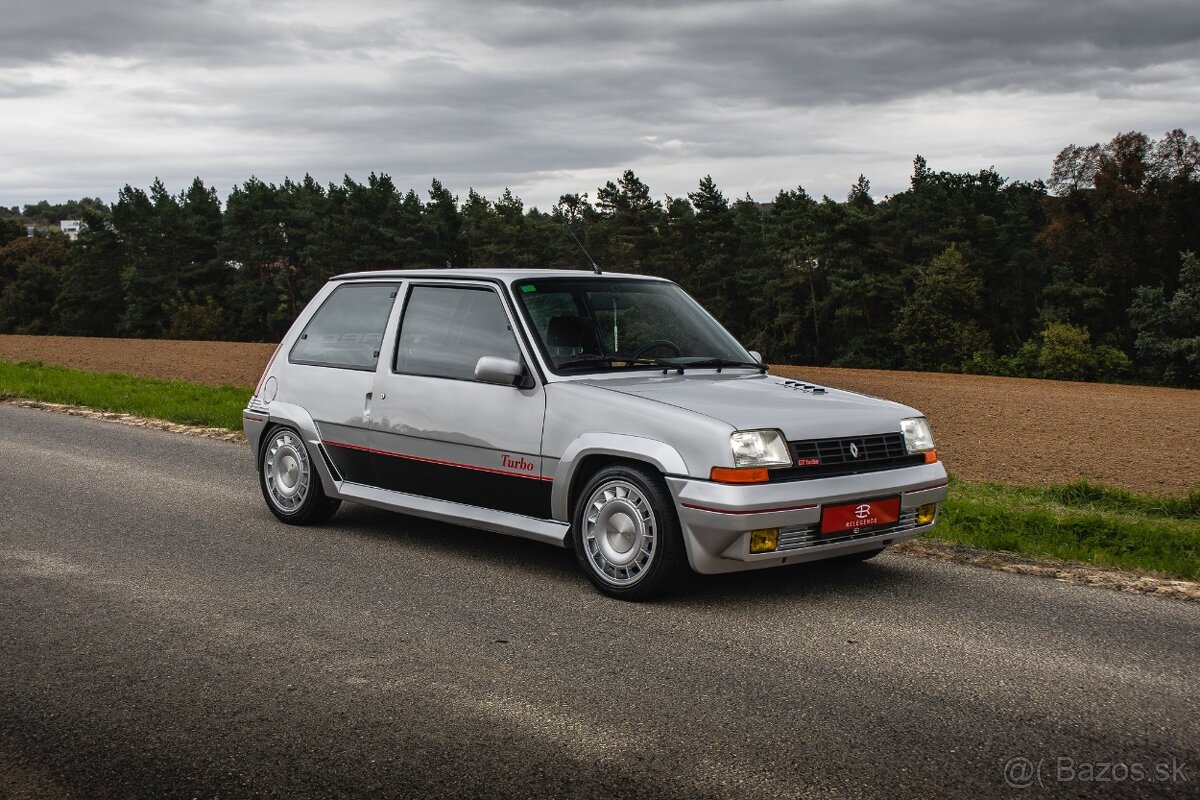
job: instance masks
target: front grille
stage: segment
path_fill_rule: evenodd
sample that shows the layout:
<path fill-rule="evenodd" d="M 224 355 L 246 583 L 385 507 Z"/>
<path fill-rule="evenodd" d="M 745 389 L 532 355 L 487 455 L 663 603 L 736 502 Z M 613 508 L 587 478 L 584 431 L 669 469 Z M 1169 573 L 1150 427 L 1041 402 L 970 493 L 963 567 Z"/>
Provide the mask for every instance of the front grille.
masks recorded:
<path fill-rule="evenodd" d="M 890 469 L 924 463 L 924 454 L 908 454 L 901 432 L 862 436 L 794 441 L 788 443 L 794 466 L 770 470 L 771 481 L 783 481 L 854 474 Z"/>
<path fill-rule="evenodd" d="M 821 535 L 818 524 L 780 530 L 777 551 L 791 551 L 834 544 L 838 544 L 890 534 L 897 535 L 916 529 L 916 508 L 902 510 L 897 523 L 865 530 L 855 530 L 842 533 Z"/>

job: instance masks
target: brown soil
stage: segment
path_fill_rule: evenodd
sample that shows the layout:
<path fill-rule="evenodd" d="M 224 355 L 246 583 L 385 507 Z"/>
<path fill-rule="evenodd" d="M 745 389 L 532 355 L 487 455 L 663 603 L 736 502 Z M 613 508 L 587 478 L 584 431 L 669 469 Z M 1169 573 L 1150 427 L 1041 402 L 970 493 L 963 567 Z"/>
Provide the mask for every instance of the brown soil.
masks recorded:
<path fill-rule="evenodd" d="M 216 385 L 255 386 L 275 349 L 273 344 L 168 340 L 152 340 L 42 336 L 0 335 L 0 359 L 14 361 L 29 359 L 91 371 L 114 372 Z"/>
<path fill-rule="evenodd" d="M 883 397 L 917 407 L 930 418 L 942 457 L 951 472 L 961 478 L 1025 484 L 1059 483 L 1082 477 L 1110 485 L 1159 494 L 1182 494 L 1200 487 L 1200 391 L 947 374 L 775 366 L 772 373 Z M 213 384 L 254 385 L 273 352 L 273 344 L 19 336 L 0 336 L 0 360 L 30 359 L 97 371 L 115 371 Z"/>
<path fill-rule="evenodd" d="M 931 423 L 939 451 L 949 470 L 959 478 L 1019 484 L 1060 483 L 1082 478 L 1133 490 L 1161 494 L 1183 494 L 1200 488 L 1200 391 L 1179 389 L 982 376 L 780 366 L 772 372 L 883 397 L 915 407 L 925 413 Z"/>

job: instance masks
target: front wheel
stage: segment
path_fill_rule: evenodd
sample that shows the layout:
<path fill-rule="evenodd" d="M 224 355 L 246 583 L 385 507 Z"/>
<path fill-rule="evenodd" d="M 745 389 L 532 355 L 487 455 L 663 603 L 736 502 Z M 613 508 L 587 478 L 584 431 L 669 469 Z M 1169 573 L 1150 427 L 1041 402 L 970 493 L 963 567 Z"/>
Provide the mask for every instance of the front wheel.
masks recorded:
<path fill-rule="evenodd" d="M 638 465 L 623 464 L 604 467 L 588 483 L 580 494 L 574 512 L 573 536 L 576 555 L 581 566 L 598 589 L 607 595 L 621 599 L 642 600 L 662 593 L 673 586 L 686 571 L 686 556 L 672 499 L 658 475 Z"/>
<path fill-rule="evenodd" d="M 291 428 L 279 427 L 270 431 L 263 441 L 260 453 L 259 469 L 260 487 L 270 510 L 284 523 L 299 525 L 323 522 L 332 516 L 342 501 L 327 496 L 313 467 L 306 447 L 300 435 Z"/>

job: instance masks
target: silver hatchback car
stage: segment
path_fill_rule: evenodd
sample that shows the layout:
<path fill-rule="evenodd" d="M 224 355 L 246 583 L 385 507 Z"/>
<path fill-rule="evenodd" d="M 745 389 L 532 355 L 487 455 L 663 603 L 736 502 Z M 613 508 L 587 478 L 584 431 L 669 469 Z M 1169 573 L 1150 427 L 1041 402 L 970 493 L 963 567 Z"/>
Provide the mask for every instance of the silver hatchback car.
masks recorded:
<path fill-rule="evenodd" d="M 684 572 L 721 573 L 825 559 L 862 560 L 933 527 L 949 484 L 927 423 L 918 411 L 892 402 L 775 376 L 675 283 L 651 277 L 563 270 L 419 270 L 347 274 L 334 278 L 315 296 L 279 345 L 242 417 L 268 507 L 282 521 L 298 525 L 325 520 L 346 500 L 570 547 L 597 588 L 614 597 L 638 599 L 660 593 Z"/>

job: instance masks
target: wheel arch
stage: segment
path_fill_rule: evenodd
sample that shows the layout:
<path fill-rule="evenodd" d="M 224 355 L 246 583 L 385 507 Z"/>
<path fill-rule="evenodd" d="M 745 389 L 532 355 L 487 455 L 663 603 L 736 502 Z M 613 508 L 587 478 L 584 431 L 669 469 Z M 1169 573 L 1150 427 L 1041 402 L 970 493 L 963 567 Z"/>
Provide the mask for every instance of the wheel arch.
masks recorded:
<path fill-rule="evenodd" d="M 263 444 L 274 430 L 281 427 L 287 427 L 296 430 L 303 440 L 309 452 L 309 459 L 321 481 L 322 487 L 326 495 L 331 498 L 339 498 L 338 487 L 339 481 L 334 475 L 316 423 L 304 408 L 293 404 L 275 402 L 270 404 L 269 419 L 258 439 L 255 449 L 255 459 L 256 469 L 262 471 L 262 450 Z"/>
<path fill-rule="evenodd" d="M 604 467 L 616 463 L 634 463 L 649 467 L 661 475 L 687 475 L 687 467 L 681 455 L 671 446 L 660 441 L 622 434 L 585 434 L 577 439 L 569 446 L 560 460 L 555 474 L 551 498 L 551 509 L 554 519 L 570 522 L 575 501 L 589 479 Z"/>

